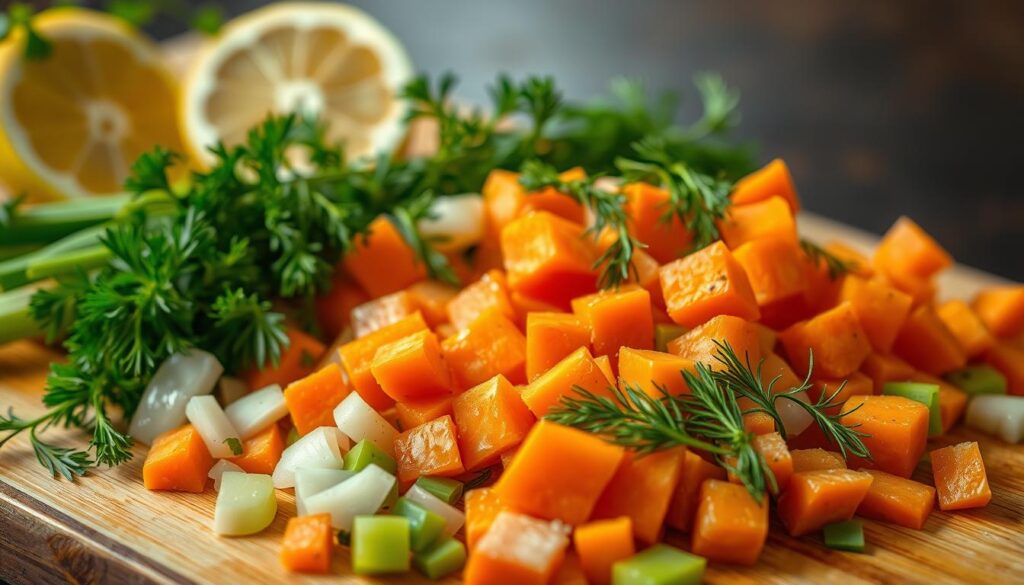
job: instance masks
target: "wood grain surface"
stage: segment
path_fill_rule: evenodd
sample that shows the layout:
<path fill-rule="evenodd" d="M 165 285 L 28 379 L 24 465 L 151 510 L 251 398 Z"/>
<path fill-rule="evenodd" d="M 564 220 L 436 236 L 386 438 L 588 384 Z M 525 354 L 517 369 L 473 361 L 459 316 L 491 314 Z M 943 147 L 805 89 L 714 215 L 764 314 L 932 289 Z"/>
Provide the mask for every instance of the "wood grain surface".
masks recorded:
<path fill-rule="evenodd" d="M 331 576 L 285 574 L 276 558 L 286 520 L 294 514 L 294 496 L 288 491 L 277 491 L 279 510 L 273 525 L 259 535 L 240 538 L 216 537 L 211 528 L 216 493 L 211 489 L 202 494 L 145 491 L 140 480 L 145 448 L 136 446 L 134 460 L 117 468 L 96 470 L 74 484 L 53 479 L 37 464 L 27 440 L 20 436 L 0 451 L 0 579 L 16 584 L 59 583 L 326 583 L 427 583 L 415 573 L 372 581 L 350 575 L 347 549 L 338 548 Z M 986 508 L 953 513 L 934 512 L 921 532 L 866 520 L 867 554 L 845 553 L 826 549 L 817 535 L 794 540 L 775 522 L 759 564 L 750 568 L 710 564 L 706 577 L 708 583 L 985 583 L 989 585 L 1024 583 L 1024 446 L 1009 445 L 962 428 L 931 443 L 930 448 L 971 439 L 980 443 L 994 497 Z M 26 340 L 0 347 L 0 408 L 12 406 L 23 417 L 41 411 L 40 396 L 49 362 L 60 359 L 60 353 Z M 801 217 L 802 232 L 819 241 L 841 238 L 868 250 L 874 241 L 870 236 L 814 216 Z M 977 288 L 999 282 L 997 278 L 958 266 L 943 276 L 944 295 L 969 297 Z M 53 431 L 52 439 L 78 444 L 87 440 L 80 431 Z M 931 484 L 931 468 L 925 459 L 916 471 L 915 479 Z M 669 541 L 685 547 L 683 535 L 670 534 Z"/>

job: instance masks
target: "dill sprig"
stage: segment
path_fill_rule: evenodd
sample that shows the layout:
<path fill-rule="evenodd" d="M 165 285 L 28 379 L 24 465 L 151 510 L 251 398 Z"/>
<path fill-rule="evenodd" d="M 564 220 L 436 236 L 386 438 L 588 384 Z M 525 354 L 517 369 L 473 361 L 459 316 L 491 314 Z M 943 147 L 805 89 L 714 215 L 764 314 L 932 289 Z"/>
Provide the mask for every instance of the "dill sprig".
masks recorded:
<path fill-rule="evenodd" d="M 845 274 L 856 270 L 858 266 L 855 261 L 840 258 L 817 244 L 807 239 L 801 238 L 799 242 L 801 248 L 809 259 L 817 266 L 824 264 L 828 271 L 829 279 L 834 280 Z"/>

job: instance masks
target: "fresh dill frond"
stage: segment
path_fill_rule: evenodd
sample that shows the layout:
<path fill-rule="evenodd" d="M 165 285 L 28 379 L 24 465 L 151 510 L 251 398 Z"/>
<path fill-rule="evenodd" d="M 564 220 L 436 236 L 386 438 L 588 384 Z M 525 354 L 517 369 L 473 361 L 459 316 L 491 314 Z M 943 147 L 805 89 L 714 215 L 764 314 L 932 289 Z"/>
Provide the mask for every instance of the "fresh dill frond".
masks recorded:
<path fill-rule="evenodd" d="M 817 266 L 825 264 L 830 280 L 836 280 L 841 276 L 857 269 L 858 265 L 855 261 L 843 259 L 830 252 L 824 248 L 809 240 L 801 238 L 799 243 L 801 248 L 809 259 Z"/>

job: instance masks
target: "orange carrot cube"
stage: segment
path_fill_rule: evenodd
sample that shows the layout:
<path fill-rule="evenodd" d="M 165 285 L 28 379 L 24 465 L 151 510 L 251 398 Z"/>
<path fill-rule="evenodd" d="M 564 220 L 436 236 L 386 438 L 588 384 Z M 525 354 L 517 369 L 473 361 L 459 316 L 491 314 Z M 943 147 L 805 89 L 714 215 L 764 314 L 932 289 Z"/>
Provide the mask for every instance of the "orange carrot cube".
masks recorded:
<path fill-rule="evenodd" d="M 931 374 L 938 375 L 963 367 L 966 363 L 967 357 L 957 340 L 939 317 L 931 305 L 923 305 L 914 310 L 903 325 L 895 341 L 893 352 L 916 368 Z"/>
<path fill-rule="evenodd" d="M 808 320 L 796 323 L 781 333 L 779 338 L 786 351 L 790 363 L 799 374 L 804 375 L 809 371 L 810 352 L 813 351 L 814 370 L 818 376 L 833 378 L 844 378 L 859 368 L 864 359 L 871 353 L 871 345 L 850 303 L 845 302 Z"/>
<path fill-rule="evenodd" d="M 371 222 L 368 236 L 355 238 L 355 249 L 344 256 L 343 261 L 346 270 L 359 285 L 373 297 L 378 297 L 401 290 L 425 278 L 426 274 L 425 268 L 391 221 L 382 216 Z"/>
<path fill-rule="evenodd" d="M 624 287 L 613 291 L 604 291 L 572 300 L 573 312 L 579 316 L 584 325 L 590 329 L 592 347 L 596 355 L 615 355 L 622 346 L 639 349 L 653 349 L 654 341 L 654 325 L 651 310 L 650 292 L 638 287 Z"/>
<path fill-rule="evenodd" d="M 705 460 L 699 455 L 692 451 L 687 451 L 685 455 L 679 481 L 672 498 L 666 518 L 666 523 L 670 526 L 684 532 L 690 532 L 693 527 L 694 514 L 698 506 L 701 487 L 705 480 L 713 479 L 718 480 L 725 480 L 727 476 L 726 471 L 721 467 Z"/>
<path fill-rule="evenodd" d="M 339 336 L 350 323 L 350 317 L 352 309 L 370 300 L 368 295 L 347 275 L 340 264 L 335 269 L 332 275 L 330 287 L 327 291 L 316 297 L 314 304 L 315 308 L 316 322 L 329 340 Z"/>
<path fill-rule="evenodd" d="M 910 296 L 879 280 L 867 280 L 854 275 L 848 275 L 843 281 L 839 297 L 841 302 L 848 302 L 875 351 L 886 353 L 890 351 L 903 324 L 909 315 L 913 301 Z"/>
<path fill-rule="evenodd" d="M 860 371 L 872 379 L 873 393 L 880 394 L 885 383 L 892 381 L 909 381 L 916 371 L 912 366 L 896 356 L 874 352 L 867 357 L 861 365 Z"/>
<path fill-rule="evenodd" d="M 873 478 L 870 474 L 846 469 L 831 469 L 826 470 L 795 473 L 791 478 L 787 489 L 778 500 L 778 512 L 789 533 L 794 536 L 800 536 L 817 530 L 828 524 L 849 520 L 854 514 L 870 488 Z"/>
<path fill-rule="evenodd" d="M 527 436 L 516 456 L 495 485 L 499 497 L 516 509 L 540 518 L 561 520 L 572 525 L 579 525 L 589 518 L 601 494 L 612 479 L 624 455 L 623 448 L 608 443 L 594 435 L 540 419 Z"/>
<path fill-rule="evenodd" d="M 671 353 L 708 366 L 714 370 L 720 370 L 725 367 L 717 358 L 720 350 L 716 342 L 727 343 L 742 362 L 756 365 L 760 359 L 760 341 L 758 329 L 754 324 L 737 317 L 726 315 L 716 317 L 669 342 L 667 349 Z"/>
<path fill-rule="evenodd" d="M 874 383 L 868 376 L 856 370 L 844 379 L 832 379 L 816 377 L 812 378 L 812 386 L 808 389 L 808 394 L 812 401 L 818 401 L 823 395 L 828 396 L 834 395 L 833 401 L 837 403 L 843 403 L 853 396 L 869 396 L 874 394 Z"/>
<path fill-rule="evenodd" d="M 784 491 L 793 473 L 793 460 L 785 441 L 777 431 L 764 434 L 760 434 L 753 439 L 752 444 L 755 450 L 763 456 L 768 467 L 774 476 L 777 487 L 780 491 Z"/>
<path fill-rule="evenodd" d="M 1024 332 L 1024 286 L 1020 285 L 995 287 L 984 290 L 977 294 L 972 303 L 972 307 L 991 332 L 999 338 L 1009 338 Z"/>
<path fill-rule="evenodd" d="M 280 558 L 282 564 L 288 571 L 312 573 L 326 573 L 330 571 L 334 545 L 334 531 L 332 527 L 330 514 L 325 513 L 289 518 L 282 543 Z"/>
<path fill-rule="evenodd" d="M 307 376 L 288 385 L 284 392 L 285 401 L 297 432 L 303 435 L 321 426 L 334 426 L 333 410 L 351 391 L 345 382 L 338 364 L 331 363 Z"/>
<path fill-rule="evenodd" d="M 524 403 L 519 391 L 503 376 L 499 375 L 455 397 L 452 403 L 453 417 L 459 431 L 458 442 L 464 465 L 468 471 L 474 471 L 496 463 L 502 453 L 518 445 L 526 436 L 536 419 Z"/>
<path fill-rule="evenodd" d="M 930 451 L 930 455 L 933 475 L 940 508 L 944 511 L 983 507 L 988 504 L 992 496 L 988 481 L 985 467 L 978 444 L 974 442 L 966 442 Z"/>
<path fill-rule="evenodd" d="M 466 491 L 464 497 L 465 520 L 464 531 L 467 547 L 470 552 L 474 551 L 476 545 L 488 530 L 499 513 L 503 511 L 515 511 L 502 501 L 494 487 L 483 487 Z"/>
<path fill-rule="evenodd" d="M 637 539 L 648 544 L 654 544 L 660 540 L 667 511 L 679 480 L 686 449 L 678 447 L 653 453 L 641 457 L 627 451 L 610 483 L 606 486 L 593 511 L 592 519 L 608 519 L 627 515 L 632 521 L 632 529 Z"/>
<path fill-rule="evenodd" d="M 710 479 L 701 484 L 700 501 L 696 514 L 693 531 L 692 552 L 714 561 L 746 565 L 753 565 L 757 561 L 767 537 L 769 505 L 767 499 L 757 502 L 744 486 L 731 483 Z"/>
<path fill-rule="evenodd" d="M 395 458 L 397 463 L 397 478 L 404 484 L 413 481 L 423 475 L 428 475 L 448 477 L 460 475 L 465 471 L 458 448 L 456 428 L 451 416 L 447 415 L 403 432 L 394 441 Z"/>
<path fill-rule="evenodd" d="M 746 243 L 763 238 L 776 238 L 788 240 L 795 243 L 797 239 L 795 219 L 787 201 L 783 197 L 775 196 L 761 201 L 730 207 L 724 219 L 719 221 L 719 229 L 722 239 L 730 249 L 735 249 Z"/>
<path fill-rule="evenodd" d="M 775 159 L 764 167 L 739 180 L 735 185 L 731 196 L 732 202 L 736 205 L 744 205 L 765 200 L 774 196 L 779 196 L 786 200 L 794 215 L 800 210 L 800 202 L 791 175 L 785 162 L 780 159 Z"/>
<path fill-rule="evenodd" d="M 941 415 L 943 433 L 948 432 L 959 420 L 963 415 L 967 407 L 968 395 L 945 380 L 922 372 L 914 372 L 907 380 L 937 385 L 940 389 L 938 398 Z"/>
<path fill-rule="evenodd" d="M 585 210 L 577 201 L 548 187 L 539 192 L 528 193 L 519 181 L 519 174 L 505 170 L 495 169 L 488 175 L 481 192 L 485 205 L 489 227 L 498 233 L 508 224 L 517 218 L 531 211 L 537 210 L 544 211 L 573 222 L 582 224 L 585 220 Z M 567 181 L 584 179 L 586 175 L 580 167 L 561 173 L 560 178 Z"/>
<path fill-rule="evenodd" d="M 576 315 L 564 313 L 532 312 L 526 317 L 526 371 L 527 379 L 532 381 L 555 365 L 567 356 L 580 348 L 589 347 L 590 333 Z"/>
<path fill-rule="evenodd" d="M 618 366 L 622 389 L 628 384 L 638 387 L 650 396 L 657 398 L 662 397 L 661 386 L 672 396 L 689 394 L 689 389 L 681 373 L 683 370 L 695 372 L 693 360 L 668 353 L 624 347 L 619 351 Z"/>
<path fill-rule="evenodd" d="M 272 474 L 278 463 L 285 448 L 285 440 L 284 435 L 277 424 L 271 424 L 266 429 L 242 442 L 242 455 L 228 459 L 247 473 Z M 329 426 L 333 426 L 333 420 Z"/>
<path fill-rule="evenodd" d="M 723 242 L 716 242 L 685 257 L 663 265 L 660 271 L 660 280 L 667 311 L 673 321 L 686 327 L 694 327 L 718 315 L 730 315 L 754 321 L 761 315 L 747 275 Z"/>
<path fill-rule="evenodd" d="M 841 454 L 837 452 L 827 451 L 820 448 L 812 448 L 808 449 L 794 449 L 790 451 L 793 473 L 797 473 L 833 469 L 847 469 L 846 463 Z"/>
<path fill-rule="evenodd" d="M 465 329 L 442 341 L 442 352 L 452 372 L 456 390 L 464 390 L 477 385 L 499 374 L 504 376 L 515 384 L 525 383 L 526 339 L 514 323 L 498 311 L 488 311 L 470 323 Z"/>
<path fill-rule="evenodd" d="M 452 396 L 441 396 L 440 397 L 413 402 L 400 402 L 395 404 L 396 416 L 400 429 L 410 429 L 435 419 L 452 414 Z"/>
<path fill-rule="evenodd" d="M 353 389 L 371 406 L 378 410 L 387 409 L 394 403 L 393 399 L 384 392 L 372 374 L 371 368 L 375 355 L 380 347 L 426 329 L 427 325 L 420 313 L 416 313 L 361 338 L 348 342 L 339 348 L 339 355 Z"/>
<path fill-rule="evenodd" d="M 428 330 L 422 330 L 392 342 L 382 345 L 377 351 L 371 364 L 371 372 L 385 394 L 397 402 L 406 402 L 430 399 L 450 394 L 452 388 L 450 371 L 442 355 L 441 347 L 436 335 Z"/>
<path fill-rule="evenodd" d="M 909 479 L 874 470 L 864 470 L 874 478 L 868 491 L 857 510 L 857 515 L 914 529 L 920 530 L 934 507 L 936 489 Z"/>
<path fill-rule="evenodd" d="M 804 254 L 793 238 L 785 237 L 765 237 L 745 243 L 732 251 L 736 260 L 743 268 L 749 279 L 755 298 L 763 313 L 770 309 L 774 310 L 780 303 L 786 303 L 803 294 L 807 286 L 807 278 L 804 266 Z"/>
<path fill-rule="evenodd" d="M 659 263 L 669 262 L 684 255 L 689 252 L 692 244 L 692 236 L 679 217 L 673 214 L 666 219 L 665 215 L 670 196 L 666 190 L 646 183 L 631 183 L 623 187 L 622 192 L 626 199 L 626 211 L 629 218 L 630 233 L 639 241 L 647 245 L 646 252 Z"/>
<path fill-rule="evenodd" d="M 403 290 L 368 301 L 353 308 L 351 312 L 351 325 L 356 338 L 361 337 L 401 320 L 419 310 L 415 300 L 411 294 Z"/>
<path fill-rule="evenodd" d="M 593 359 L 595 363 L 604 375 L 610 388 L 616 386 L 616 377 L 612 369 L 611 360 L 606 354 L 602 356 L 598 356 Z"/>
<path fill-rule="evenodd" d="M 288 346 L 284 348 L 276 366 L 269 363 L 258 369 L 249 370 L 241 376 L 251 390 L 260 389 L 273 384 L 277 384 L 283 387 L 315 371 L 317 363 L 325 350 L 325 346 L 321 342 L 297 329 L 293 328 L 287 328 Z"/>
<path fill-rule="evenodd" d="M 200 493 L 204 491 L 210 469 L 213 465 L 214 461 L 202 438 L 193 426 L 189 424 L 161 435 L 155 439 L 150 448 L 143 466 L 143 478 L 146 489 Z"/>
<path fill-rule="evenodd" d="M 863 460 L 851 455 L 849 463 L 873 469 L 877 469 L 903 477 L 910 477 L 925 449 L 929 424 L 929 408 L 923 404 L 900 396 L 852 396 L 843 408 L 846 413 L 840 420 L 843 425 L 850 426 L 856 425 L 859 432 L 867 434 L 862 439 L 872 456 L 872 460 Z"/>
<path fill-rule="evenodd" d="M 579 396 L 573 386 L 579 386 L 599 396 L 611 396 L 612 392 L 608 380 L 593 358 L 585 347 L 577 350 L 527 385 L 522 391 L 523 400 L 536 417 L 540 418 L 547 414 L 553 407 L 558 406 L 563 396 L 572 397 Z"/>
<path fill-rule="evenodd" d="M 1024 348 L 1016 348 L 1007 343 L 996 343 L 984 356 L 984 361 L 1002 373 L 1007 378 L 1007 390 L 1009 394 L 1024 396 Z"/>
<path fill-rule="evenodd" d="M 451 301 L 447 307 L 448 320 L 458 329 L 464 329 L 481 314 L 490 310 L 497 310 L 511 320 L 517 320 L 517 312 L 510 299 L 504 273 L 499 270 L 491 270 L 484 274 L 480 279 L 461 290 Z"/>
<path fill-rule="evenodd" d="M 629 558 L 635 554 L 632 521 L 627 515 L 611 519 L 593 521 L 574 529 L 573 542 L 586 578 L 591 585 L 607 585 L 611 583 L 612 566 L 615 562 Z"/>
<path fill-rule="evenodd" d="M 948 253 L 917 224 L 906 217 L 900 217 L 887 232 L 876 249 L 873 260 L 876 269 L 898 282 L 908 276 L 927 279 L 952 264 L 952 259 Z"/>
<path fill-rule="evenodd" d="M 448 321 L 447 306 L 459 291 L 449 285 L 430 280 L 425 280 L 416 283 L 407 288 L 406 292 L 410 295 L 415 305 L 421 312 L 425 320 L 430 327 L 435 327 Z"/>
<path fill-rule="evenodd" d="M 974 358 L 988 351 L 994 345 L 995 340 L 982 320 L 966 303 L 960 300 L 949 300 L 938 307 L 937 314 L 957 341 L 968 358 Z"/>
<path fill-rule="evenodd" d="M 569 543 L 565 531 L 557 524 L 502 510 L 497 516 L 485 535 L 479 541 L 464 570 L 463 581 L 466 585 L 493 585 L 498 584 L 547 585 L 562 563 Z"/>

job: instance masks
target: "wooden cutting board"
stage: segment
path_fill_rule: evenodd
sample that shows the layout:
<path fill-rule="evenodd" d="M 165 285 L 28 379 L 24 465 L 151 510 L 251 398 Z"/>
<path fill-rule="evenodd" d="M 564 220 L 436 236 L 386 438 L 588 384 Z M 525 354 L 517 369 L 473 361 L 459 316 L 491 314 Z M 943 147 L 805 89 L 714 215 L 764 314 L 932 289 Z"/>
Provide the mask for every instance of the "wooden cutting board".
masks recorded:
<path fill-rule="evenodd" d="M 216 495 L 211 488 L 201 495 L 145 491 L 140 480 L 145 448 L 136 447 L 134 460 L 117 468 L 96 470 L 74 484 L 53 479 L 37 464 L 26 437 L 19 437 L 0 450 L 0 579 L 17 584 L 60 582 L 89 583 L 308 583 L 341 581 L 346 583 L 429 582 L 413 574 L 372 581 L 350 575 L 347 549 L 338 548 L 332 576 L 317 577 L 284 573 L 277 559 L 280 539 L 287 519 L 294 515 L 294 497 L 288 492 L 278 491 L 279 512 L 273 525 L 259 535 L 241 538 L 218 537 L 210 530 Z M 969 582 L 993 584 L 1024 583 L 1024 446 L 1013 446 L 961 428 L 933 442 L 930 448 L 972 439 L 980 443 L 993 493 L 992 502 L 984 509 L 953 513 L 934 512 L 921 532 L 866 520 L 867 554 L 842 553 L 825 548 L 817 535 L 794 540 L 775 524 L 759 564 L 748 569 L 711 563 L 706 574 L 708 583 L 917 583 Z M 22 417 L 43 411 L 39 400 L 48 365 L 61 354 L 32 342 L 20 342 L 0 347 L 0 408 L 12 407 Z M 801 218 L 802 232 L 820 242 L 840 238 L 868 250 L 875 238 L 807 214 Z M 997 278 L 958 266 L 944 275 L 942 284 L 945 295 L 968 297 L 978 288 L 1000 282 Z M 85 435 L 77 431 L 51 431 L 47 437 L 69 444 L 83 444 Z M 926 461 L 920 465 L 914 478 L 931 484 L 931 469 Z M 685 547 L 687 538 L 675 533 L 669 541 Z"/>

